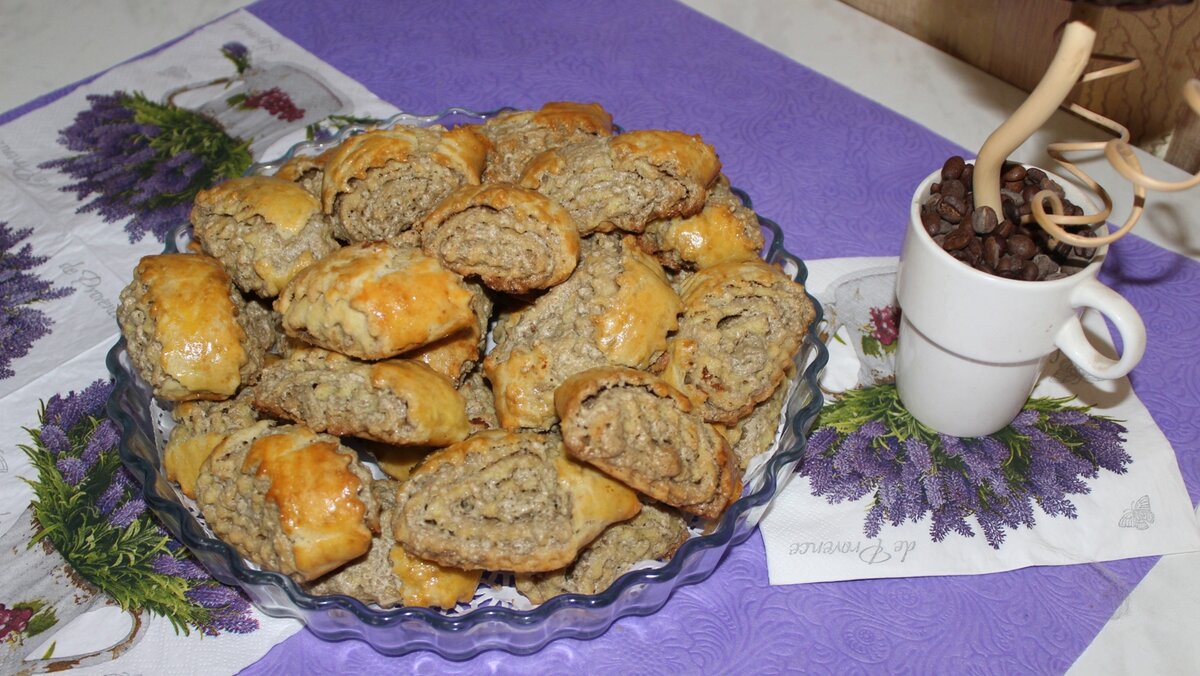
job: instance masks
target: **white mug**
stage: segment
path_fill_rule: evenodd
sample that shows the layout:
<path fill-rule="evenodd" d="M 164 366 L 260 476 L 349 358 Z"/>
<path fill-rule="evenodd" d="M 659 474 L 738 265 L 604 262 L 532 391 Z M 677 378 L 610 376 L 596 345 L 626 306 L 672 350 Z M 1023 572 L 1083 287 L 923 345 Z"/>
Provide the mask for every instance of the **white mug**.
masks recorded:
<path fill-rule="evenodd" d="M 1049 281 L 1026 281 L 1003 278 L 977 270 L 949 255 L 931 238 L 921 223 L 920 206 L 928 199 L 931 184 L 940 179 L 940 168 L 921 183 L 912 199 L 909 223 L 899 261 L 896 296 L 902 313 L 896 360 L 896 379 L 900 400 L 918 421 L 940 432 L 959 437 L 986 436 L 1004 428 L 1019 414 L 1037 382 L 1047 358 L 1059 349 L 1084 373 L 1099 379 L 1116 379 L 1130 372 L 1145 352 L 1146 334 L 1141 317 L 1129 302 L 1096 279 L 1108 247 L 1097 248 L 1090 264 L 1072 275 Z M 1099 311 L 1118 329 L 1123 346 L 1121 357 L 1115 361 L 1098 352 L 1086 337 L 1079 316 L 1087 307 Z M 1091 203 L 1076 186 L 1051 175 L 1064 189 L 1069 200 L 1082 207 Z"/>

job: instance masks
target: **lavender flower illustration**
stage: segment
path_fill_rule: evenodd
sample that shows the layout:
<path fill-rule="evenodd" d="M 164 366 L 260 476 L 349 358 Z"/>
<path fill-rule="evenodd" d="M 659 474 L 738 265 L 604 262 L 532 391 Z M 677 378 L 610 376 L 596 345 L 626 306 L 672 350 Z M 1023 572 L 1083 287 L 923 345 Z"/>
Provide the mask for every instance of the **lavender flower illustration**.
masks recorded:
<path fill-rule="evenodd" d="M 101 417 L 113 385 L 98 380 L 83 390 L 49 398 L 40 415 L 40 428 L 31 431 L 33 445 L 22 447 L 37 471 L 37 477 L 29 482 L 36 496 L 31 506 L 39 530 L 34 540 L 47 539 L 78 574 L 114 599 L 123 608 L 142 608 L 167 617 L 177 629 L 186 632 L 193 628 L 209 635 L 252 632 L 259 626 L 246 599 L 237 591 L 219 584 L 154 520 L 115 451 L 120 435 L 113 421 Z"/>
<path fill-rule="evenodd" d="M 72 287 L 55 288 L 52 283 L 39 277 L 31 271 L 44 263 L 48 258 L 33 255 L 31 245 L 27 243 L 17 248 L 30 233 L 30 229 L 12 230 L 5 221 L 0 223 L 0 380 L 16 375 L 11 366 L 12 361 L 27 354 L 35 342 L 51 332 L 52 320 L 40 310 L 31 306 L 36 303 L 64 297 L 75 291 Z"/>
<path fill-rule="evenodd" d="M 800 473 L 809 477 L 812 493 L 835 503 L 873 496 L 864 523 L 865 536 L 875 538 L 886 524 L 896 525 L 930 516 L 930 538 L 940 542 L 952 532 L 972 538 L 976 531 L 967 520 L 972 517 L 990 546 L 999 549 L 1007 531 L 1035 526 L 1034 503 L 1047 515 L 1074 518 L 1077 511 L 1068 496 L 1089 493 L 1086 479 L 1098 477 L 1100 468 L 1122 475 L 1132 460 L 1122 447 L 1126 429 L 1114 420 L 1091 415 L 1086 407 L 1069 405 L 1070 398 L 1034 398 L 1008 428 L 987 437 L 964 439 L 936 433 L 920 424 L 901 405 L 894 385 L 888 384 L 850 391 L 822 411 L 814 425 Z"/>
<path fill-rule="evenodd" d="M 241 175 L 252 161 L 247 142 L 229 136 L 213 121 L 193 111 L 172 105 L 152 102 L 142 94 L 119 91 L 109 95 L 89 95 L 90 108 L 79 113 L 73 123 L 59 132 L 59 143 L 77 154 L 43 163 L 40 167 L 59 170 L 77 181 L 62 188 L 77 195 L 79 200 L 92 199 L 77 210 L 81 213 L 97 212 L 108 223 L 130 219 L 124 226 L 132 243 L 151 233 L 162 242 L 173 225 L 187 220 L 193 199 L 199 191 L 223 179 Z"/>

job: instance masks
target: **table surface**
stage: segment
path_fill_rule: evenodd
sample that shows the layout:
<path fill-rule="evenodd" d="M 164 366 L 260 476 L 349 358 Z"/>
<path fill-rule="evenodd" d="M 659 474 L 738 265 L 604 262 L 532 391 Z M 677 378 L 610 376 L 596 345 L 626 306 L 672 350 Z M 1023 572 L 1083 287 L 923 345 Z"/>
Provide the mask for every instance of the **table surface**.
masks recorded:
<path fill-rule="evenodd" d="M 1020 91 L 833 0 L 759 0 L 751 4 L 732 0 L 689 0 L 685 3 L 754 40 L 933 131 L 962 148 L 979 148 L 986 137 L 1024 97 Z M 69 12 L 61 4 L 22 0 L 0 0 L 0 111 L 4 111 L 117 64 L 245 4 L 244 0 L 164 1 L 153 4 L 116 0 L 71 3 Z M 1193 640 L 1200 625 L 1200 553 L 1162 557 L 1124 602 L 1072 668 L 1077 673 L 1113 673 L 1139 663 L 1158 672 L 1190 672 L 1200 663 L 1200 642 Z M 1185 215 L 1200 213 L 1200 190 L 1155 196 L 1136 232 L 1142 238 L 1187 257 L 1200 260 L 1200 236 Z M 1059 113 L 1013 157 L 1034 164 L 1049 165 L 1042 149 L 1050 139 L 1103 138 L 1098 130 L 1067 114 Z M 1114 192 L 1118 214 L 1132 199 L 1108 164 L 1097 160 L 1081 164 Z M 1150 174 L 1178 181 L 1184 173 L 1144 153 L 1138 154 Z"/>

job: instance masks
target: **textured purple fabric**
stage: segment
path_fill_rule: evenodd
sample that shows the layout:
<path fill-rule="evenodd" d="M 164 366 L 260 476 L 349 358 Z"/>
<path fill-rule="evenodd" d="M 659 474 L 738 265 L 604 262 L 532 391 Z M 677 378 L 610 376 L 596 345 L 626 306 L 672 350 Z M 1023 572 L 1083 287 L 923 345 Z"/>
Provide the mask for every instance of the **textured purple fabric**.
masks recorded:
<path fill-rule="evenodd" d="M 250 10 L 290 38 L 402 109 L 427 114 L 453 105 L 477 109 L 537 106 L 548 100 L 599 100 L 625 128 L 663 127 L 700 133 L 718 149 L 731 180 L 754 196 L 757 209 L 783 226 L 790 249 L 804 258 L 898 254 L 910 194 L 921 178 L 961 148 L 679 4 L 655 1 L 450 3 L 434 0 L 356 2 L 265 0 Z M 324 643 L 304 631 L 278 646 L 246 673 L 376 672 L 457 673 L 720 673 L 775 672 L 1061 673 L 1076 659 L 1155 560 L 1147 559 L 966 577 L 883 580 L 769 587 L 761 538 L 757 535 L 732 552 L 708 581 L 679 590 L 662 611 L 650 617 L 620 619 L 605 635 L 590 641 L 562 640 L 526 658 L 491 652 L 459 664 L 425 653 L 386 659 L 361 642 Z M 1200 371 L 1189 336 L 1200 328 L 1200 265 L 1131 236 L 1115 246 L 1105 278 L 1141 310 L 1150 336 L 1148 354 L 1132 376 L 1135 387 L 1177 451 L 1192 500 L 1200 491 L 1200 422 L 1193 416 L 1200 398 Z"/>

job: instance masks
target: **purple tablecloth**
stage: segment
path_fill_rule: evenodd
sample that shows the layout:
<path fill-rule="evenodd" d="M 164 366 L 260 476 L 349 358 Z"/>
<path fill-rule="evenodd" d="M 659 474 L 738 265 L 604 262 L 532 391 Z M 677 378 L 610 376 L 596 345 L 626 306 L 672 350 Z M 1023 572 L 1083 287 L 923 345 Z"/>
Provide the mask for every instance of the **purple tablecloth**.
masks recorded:
<path fill-rule="evenodd" d="M 482 110 L 504 106 L 535 107 L 549 100 L 599 101 L 627 128 L 672 128 L 700 134 L 717 148 L 731 181 L 751 193 L 759 212 L 781 223 L 790 249 L 805 258 L 898 254 L 910 193 L 922 177 L 961 147 L 687 8 L 667 0 L 551 3 L 532 0 L 463 4 L 429 0 L 358 2 L 263 0 L 249 11 L 401 109 L 428 114 L 453 105 Z M 325 643 L 303 631 L 278 646 L 246 673 L 372 672 L 377 671 L 468 673 L 722 673 L 777 672 L 1045 673 L 1063 671 L 1075 660 L 1154 562 L 1153 558 L 965 577 L 884 580 L 769 587 L 761 537 L 755 536 L 731 553 L 708 581 L 682 589 L 654 616 L 619 620 L 605 635 L 590 641 L 562 640 L 529 657 L 492 652 L 458 664 L 424 652 L 390 659 L 357 642 Z M 1146 322 L 1150 348 L 1131 378 L 1138 393 L 1175 448 L 1193 502 L 1200 486 L 1200 371 L 1189 336 L 1200 330 L 1200 265 L 1131 236 L 1115 246 L 1105 280 L 1137 305 Z"/>

